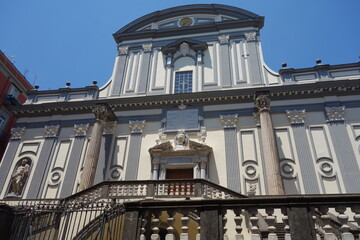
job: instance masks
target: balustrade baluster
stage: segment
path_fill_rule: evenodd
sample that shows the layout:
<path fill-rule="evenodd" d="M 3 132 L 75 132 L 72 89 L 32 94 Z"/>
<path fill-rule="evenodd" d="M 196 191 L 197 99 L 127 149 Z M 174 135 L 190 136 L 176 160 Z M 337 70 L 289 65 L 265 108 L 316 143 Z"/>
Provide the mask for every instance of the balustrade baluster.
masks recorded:
<path fill-rule="evenodd" d="M 316 221 L 317 217 L 316 216 L 312 216 L 314 222 L 316 235 L 316 240 L 321 240 L 320 231 L 319 230 L 319 226 L 317 222 Z"/>
<path fill-rule="evenodd" d="M 158 188 L 158 195 L 164 195 L 163 186 L 163 184 L 157 184 Z"/>
<path fill-rule="evenodd" d="M 357 223 L 358 227 L 358 231 L 360 231 L 360 205 L 353 205 L 351 208 L 352 212 L 356 213 L 355 214 L 354 217 L 354 221 Z M 359 240 L 360 238 L 360 233 L 358 236 Z"/>
<path fill-rule="evenodd" d="M 186 183 L 186 195 L 191 195 L 191 184 L 190 183 Z"/>
<path fill-rule="evenodd" d="M 285 207 L 281 209 L 281 213 L 283 214 L 282 219 L 284 224 L 285 224 L 284 228 L 285 234 L 284 239 L 287 240 L 291 240 L 290 230 L 288 217 L 287 214 L 287 208 Z"/>
<path fill-rule="evenodd" d="M 251 229 L 250 227 L 251 233 L 251 240 L 261 240 L 260 233 L 258 226 L 258 223 L 259 219 L 257 215 L 258 213 L 258 209 L 256 208 L 251 208 L 247 211 L 249 211 L 251 218 L 250 216 Z"/>
<path fill-rule="evenodd" d="M 179 183 L 175 183 L 175 195 L 179 195 L 179 187 L 180 189 Z"/>
<path fill-rule="evenodd" d="M 187 184 L 183 183 L 180 183 L 181 193 L 181 195 L 185 195 L 185 185 Z"/>
<path fill-rule="evenodd" d="M 159 230 L 160 221 L 159 216 L 160 218 L 161 212 L 160 210 L 155 210 L 153 213 L 154 216 L 152 220 L 152 226 L 153 224 L 152 231 L 151 240 L 160 240 L 160 236 L 159 234 L 160 228 Z"/>
<path fill-rule="evenodd" d="M 201 225 L 200 222 L 201 218 L 198 216 L 196 219 L 196 221 L 198 224 L 197 230 L 198 232 L 196 235 L 196 240 L 200 240 Z M 200 214 L 199 211 L 198 214 Z"/>
<path fill-rule="evenodd" d="M 165 240 L 175 240 L 175 234 L 174 236 L 175 230 L 173 226 L 173 225 L 175 221 L 174 214 L 175 214 L 175 210 L 168 210 L 167 212 L 169 216 L 167 219 L 168 227 L 167 229 L 168 233 L 166 236 Z"/>
<path fill-rule="evenodd" d="M 169 184 L 165 183 L 164 186 L 164 195 L 169 195 Z"/>
<path fill-rule="evenodd" d="M 346 208 L 346 206 L 336 206 L 335 211 L 339 213 L 339 214 L 337 217 L 337 218 L 341 224 L 341 228 L 340 226 L 341 232 L 341 236 L 342 240 L 354 240 L 354 238 L 353 234 L 349 232 L 350 230 L 350 226 L 348 225 L 348 221 L 349 217 L 345 214 Z"/>
<path fill-rule="evenodd" d="M 144 185 L 142 184 L 140 184 L 139 193 L 141 196 L 144 196 Z"/>
<path fill-rule="evenodd" d="M 183 215 L 183 217 L 181 217 L 182 227 L 181 226 L 182 233 L 180 235 L 180 240 L 189 240 L 188 232 L 188 228 L 189 218 L 188 216 L 190 212 L 191 211 L 187 209 L 182 211 Z"/>
<path fill-rule="evenodd" d="M 244 240 L 244 238 L 242 232 L 242 222 L 243 220 L 241 216 L 241 212 L 242 212 L 241 208 L 236 208 L 233 210 L 235 214 L 234 220 L 236 225 L 235 229 L 236 233 L 235 236 L 235 240 Z"/>
<path fill-rule="evenodd" d="M 125 185 L 123 187 L 123 192 L 124 196 L 128 196 L 128 187 L 129 186 Z"/>
<path fill-rule="evenodd" d="M 267 215 L 265 219 L 265 220 L 268 225 L 268 229 L 269 233 L 268 236 L 268 240 L 278 240 L 278 237 L 276 233 L 275 232 L 276 229 L 275 226 L 276 217 L 272 215 L 274 214 L 274 208 L 266 208 L 266 210 L 265 210 Z"/>
<path fill-rule="evenodd" d="M 134 196 L 138 196 L 138 188 L 139 188 L 138 184 L 135 184 L 134 187 Z"/>
<path fill-rule="evenodd" d="M 172 182 L 170 185 L 170 195 L 174 195 L 174 185 Z"/>
<path fill-rule="evenodd" d="M 223 219 L 222 217 L 223 233 L 223 240 L 229 240 L 229 238 L 227 234 L 227 229 L 226 225 L 228 220 L 227 219 L 227 215 L 226 217 L 227 211 L 227 209 L 222 209 Z"/>
<path fill-rule="evenodd" d="M 321 214 L 321 218 L 323 222 L 324 225 L 323 228 L 325 232 L 324 240 L 330 240 L 337 239 L 334 233 L 333 234 L 333 229 L 331 225 L 330 226 L 331 217 L 327 214 L 329 209 L 328 208 L 327 206 L 322 206 L 318 208 Z"/>

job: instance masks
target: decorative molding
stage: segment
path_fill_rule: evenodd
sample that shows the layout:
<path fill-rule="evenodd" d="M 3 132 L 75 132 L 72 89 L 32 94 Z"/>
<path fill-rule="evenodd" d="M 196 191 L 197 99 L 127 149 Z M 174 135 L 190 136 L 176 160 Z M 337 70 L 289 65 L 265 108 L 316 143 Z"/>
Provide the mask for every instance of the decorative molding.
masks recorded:
<path fill-rule="evenodd" d="M 138 120 L 134 121 L 129 121 L 129 128 L 131 129 L 131 133 L 142 133 L 143 130 L 145 126 L 146 121 L 144 120 Z"/>
<path fill-rule="evenodd" d="M 91 125 L 88 124 L 75 124 L 74 127 L 75 136 L 85 136 L 88 130 L 89 130 L 89 126 Z"/>
<path fill-rule="evenodd" d="M 122 46 L 120 47 L 119 48 L 119 54 L 122 55 L 127 55 L 128 53 L 128 51 L 129 47 L 127 46 Z"/>
<path fill-rule="evenodd" d="M 179 105 L 178 104 L 178 109 L 183 110 L 185 110 L 187 107 L 188 106 L 182 103 Z"/>
<path fill-rule="evenodd" d="M 340 106 L 338 107 L 325 107 L 326 113 L 328 120 L 326 121 L 331 122 L 342 121 L 346 120 L 344 118 L 345 110 L 345 106 Z"/>
<path fill-rule="evenodd" d="M 247 32 L 249 33 L 245 33 L 246 40 L 249 41 L 255 41 L 256 39 L 256 34 L 257 36 L 256 32 Z"/>
<path fill-rule="evenodd" d="M 229 35 L 222 35 L 218 36 L 218 37 L 220 44 L 228 44 L 229 40 Z"/>
<path fill-rule="evenodd" d="M 60 125 L 46 125 L 44 129 L 45 135 L 45 137 L 57 137 L 58 131 L 59 133 Z"/>
<path fill-rule="evenodd" d="M 207 135 L 206 127 L 205 126 L 201 126 L 199 134 L 198 132 L 197 134 L 199 141 L 204 143 L 206 139 Z"/>
<path fill-rule="evenodd" d="M 286 110 L 288 121 L 289 119 L 290 124 L 304 124 L 306 115 L 305 110 L 306 109 L 302 109 L 300 110 Z"/>
<path fill-rule="evenodd" d="M 144 52 L 151 52 L 152 50 L 152 44 L 151 43 L 149 44 L 143 44 L 142 47 Z"/>
<path fill-rule="evenodd" d="M 255 102 L 255 106 L 259 111 L 270 110 L 270 98 L 266 95 L 260 95 L 256 98 Z"/>
<path fill-rule="evenodd" d="M 233 114 L 235 115 L 221 115 L 219 116 L 224 128 L 236 128 L 237 124 L 239 117 L 238 119 L 238 114 Z"/>
<path fill-rule="evenodd" d="M 22 135 L 24 135 L 25 131 L 26 131 L 26 127 L 18 127 L 16 128 L 11 128 L 11 139 L 21 139 Z"/>

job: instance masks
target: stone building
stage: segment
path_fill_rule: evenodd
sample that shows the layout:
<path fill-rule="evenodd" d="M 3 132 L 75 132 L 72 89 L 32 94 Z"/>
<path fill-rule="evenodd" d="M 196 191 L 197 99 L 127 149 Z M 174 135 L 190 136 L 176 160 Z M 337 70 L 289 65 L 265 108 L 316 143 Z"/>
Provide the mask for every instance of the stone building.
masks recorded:
<path fill-rule="evenodd" d="M 113 72 L 108 82 L 103 87 L 92 86 L 28 92 L 29 97 L 24 106 L 12 106 L 12 111 L 18 118 L 12 137 L 0 166 L 0 196 L 8 206 L 26 199 L 49 199 L 74 204 L 59 214 L 53 231 L 39 227 L 33 234 L 82 239 L 92 237 L 95 232 L 91 228 L 103 216 L 102 238 L 110 237 L 103 230 L 118 221 L 112 214 L 117 211 L 126 216 L 120 220 L 126 226 L 121 232 L 122 239 L 144 239 L 152 234 L 153 240 L 162 237 L 159 226 L 167 223 L 168 239 L 185 238 L 196 235 L 186 226 L 199 226 L 198 239 L 236 239 L 248 239 L 273 239 L 280 225 L 285 228 L 286 236 L 301 234 L 345 237 L 353 234 L 357 225 L 348 226 L 345 209 L 359 203 L 360 181 L 359 167 L 360 161 L 360 63 L 333 65 L 324 64 L 318 59 L 315 66 L 300 69 L 288 68 L 285 63 L 278 73 L 268 68 L 263 59 L 260 37 L 260 31 L 264 23 L 264 18 L 246 10 L 218 4 L 178 6 L 177 7 L 151 13 L 133 21 L 113 34 L 118 49 Z M 76 220 L 65 220 L 64 212 L 77 209 L 86 213 L 86 207 L 75 202 L 94 203 L 101 200 L 120 204 L 125 207 L 108 215 L 104 212 L 84 221 L 83 226 L 69 233 L 62 228 L 62 224 L 74 225 Z M 340 233 L 328 226 L 332 216 L 338 216 Z M 25 170 L 19 186 L 13 176 Z M 353 215 L 360 210 L 354 206 L 350 217 L 351 221 L 359 221 Z M 282 218 L 273 211 L 285 206 Z M 312 226 L 307 231 L 295 223 L 299 222 Z M 261 214 L 266 223 L 262 228 L 258 211 L 264 209 Z M 240 227 L 248 220 L 252 227 L 247 226 L 247 232 Z M 335 208 L 332 215 L 326 210 L 328 206 Z M 227 222 L 226 213 L 235 219 Z M 322 202 L 322 207 L 308 204 Z M 217 227 L 209 228 L 209 221 Z M 180 213 L 173 213 L 177 208 L 181 209 Z M 213 200 L 218 206 L 214 211 Z M 178 201 L 181 197 L 189 202 Z"/>

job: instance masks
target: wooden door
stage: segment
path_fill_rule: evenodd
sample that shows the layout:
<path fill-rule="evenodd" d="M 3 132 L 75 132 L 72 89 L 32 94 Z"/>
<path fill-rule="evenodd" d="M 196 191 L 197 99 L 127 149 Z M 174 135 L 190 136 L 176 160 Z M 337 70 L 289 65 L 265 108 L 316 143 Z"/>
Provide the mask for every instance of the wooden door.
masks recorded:
<path fill-rule="evenodd" d="M 166 179 L 193 179 L 193 168 L 187 168 L 185 169 L 166 169 Z"/>

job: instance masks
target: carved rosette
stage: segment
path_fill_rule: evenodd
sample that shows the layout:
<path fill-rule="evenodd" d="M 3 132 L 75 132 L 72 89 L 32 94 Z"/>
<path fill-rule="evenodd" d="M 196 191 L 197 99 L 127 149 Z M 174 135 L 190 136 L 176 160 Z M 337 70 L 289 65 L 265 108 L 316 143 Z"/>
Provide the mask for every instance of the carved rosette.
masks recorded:
<path fill-rule="evenodd" d="M 128 53 L 128 51 L 129 47 L 127 46 L 122 46 L 120 47 L 119 48 L 119 54 L 122 55 L 127 55 Z"/>
<path fill-rule="evenodd" d="M 290 124 L 304 124 L 306 115 L 305 110 L 306 109 L 303 109 L 299 110 L 295 110 L 289 111 L 291 110 L 286 110 L 288 121 L 289 119 Z"/>
<path fill-rule="evenodd" d="M 57 137 L 60 127 L 60 125 L 46 125 L 44 130 L 45 136 L 46 137 Z"/>
<path fill-rule="evenodd" d="M 270 100 L 268 96 L 266 95 L 260 95 L 256 98 L 255 102 L 255 106 L 260 112 L 266 110 L 270 110 Z"/>
<path fill-rule="evenodd" d="M 337 107 L 327 107 L 325 108 L 327 117 L 329 119 L 326 121 L 331 122 L 342 121 L 346 120 L 344 118 L 345 110 L 345 106 L 341 106 Z"/>
<path fill-rule="evenodd" d="M 131 129 L 131 133 L 142 133 L 143 130 L 145 126 L 146 121 L 144 120 L 141 121 L 137 120 L 135 121 L 129 121 L 129 128 Z"/>
<path fill-rule="evenodd" d="M 111 109 L 108 105 L 99 105 L 95 107 L 94 107 L 92 111 L 95 114 L 96 120 L 101 120 L 105 122 L 110 121 L 114 121 L 116 117 Z"/>
<path fill-rule="evenodd" d="M 218 37 L 220 44 L 228 44 L 229 42 L 229 35 L 220 35 L 222 36 L 218 36 Z"/>
<path fill-rule="evenodd" d="M 144 52 L 151 52 L 152 50 L 152 44 L 151 43 L 149 44 L 143 44 L 142 47 Z"/>
<path fill-rule="evenodd" d="M 249 33 L 245 33 L 246 40 L 249 41 L 255 41 L 256 39 L 256 32 L 247 32 Z"/>
<path fill-rule="evenodd" d="M 21 139 L 21 138 L 24 134 L 26 130 L 26 128 L 24 127 L 18 127 L 16 128 L 11 128 L 11 139 Z"/>
<path fill-rule="evenodd" d="M 89 124 L 75 124 L 74 127 L 75 136 L 85 136 L 87 132 L 89 129 Z"/>
<path fill-rule="evenodd" d="M 221 124 L 222 122 L 224 128 L 236 128 L 238 120 L 238 114 L 233 114 L 235 115 L 220 115 L 220 116 Z"/>

